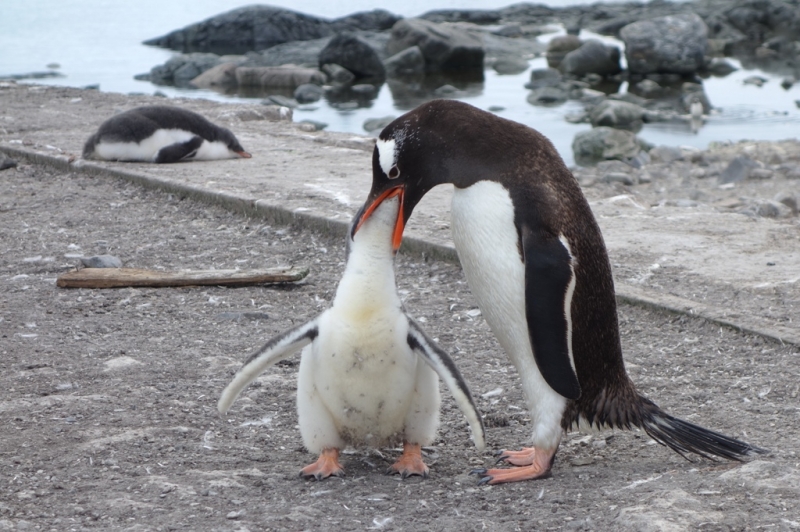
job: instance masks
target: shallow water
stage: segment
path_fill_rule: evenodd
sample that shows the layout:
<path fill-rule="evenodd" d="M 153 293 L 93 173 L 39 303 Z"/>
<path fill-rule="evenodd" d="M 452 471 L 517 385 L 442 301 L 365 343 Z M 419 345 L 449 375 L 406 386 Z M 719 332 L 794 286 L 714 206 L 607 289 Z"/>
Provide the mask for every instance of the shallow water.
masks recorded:
<path fill-rule="evenodd" d="M 148 82 L 136 81 L 133 76 L 167 60 L 174 52 L 141 45 L 142 41 L 237 7 L 253 4 L 252 0 L 196 0 L 119 2 L 114 0 L 33 0 L 25 2 L 3 2 L 0 8 L 0 76 L 46 70 L 48 64 L 57 63 L 64 77 L 34 80 L 38 83 L 73 86 L 100 85 L 101 90 L 126 93 L 137 92 L 150 94 L 159 90 L 169 96 L 201 97 L 221 101 L 251 101 L 207 91 L 158 87 Z M 647 126 L 638 134 L 654 144 L 687 145 L 705 148 L 709 142 L 746 139 L 775 140 L 797 137 L 800 126 L 800 112 L 793 101 L 800 99 L 800 83 L 788 91 L 779 87 L 780 77 L 755 71 L 740 70 L 724 78 L 711 78 L 704 81 L 707 93 L 716 111 L 696 134 L 687 127 L 660 124 Z M 503 107 L 498 115 L 533 126 L 550 138 L 567 161 L 572 163 L 571 142 L 576 133 L 590 126 L 565 123 L 564 116 L 581 108 L 575 101 L 553 108 L 531 106 L 526 101 L 527 91 L 523 86 L 531 69 L 546 66 L 542 58 L 531 61 L 529 70 L 521 74 L 501 76 L 488 69 L 483 83 L 470 85 L 470 95 L 460 99 L 482 108 Z M 384 85 L 369 107 L 347 110 L 336 109 L 324 101 L 295 111 L 295 121 L 308 119 L 328 123 L 328 130 L 364 133 L 362 125 L 365 119 L 400 114 L 409 107 L 394 100 L 388 86 Z M 410 0 L 400 4 L 387 2 L 385 9 L 404 16 L 413 16 L 436 8 L 498 8 L 513 3 L 508 0 Z M 314 1 L 303 4 L 301 11 L 319 16 L 336 17 L 382 6 L 372 0 Z M 742 80 L 755 72 L 770 80 L 761 88 L 743 85 Z M 547 5 L 560 6 L 582 3 L 574 0 L 549 0 Z M 299 9 L 295 1 L 279 0 L 270 4 Z"/>

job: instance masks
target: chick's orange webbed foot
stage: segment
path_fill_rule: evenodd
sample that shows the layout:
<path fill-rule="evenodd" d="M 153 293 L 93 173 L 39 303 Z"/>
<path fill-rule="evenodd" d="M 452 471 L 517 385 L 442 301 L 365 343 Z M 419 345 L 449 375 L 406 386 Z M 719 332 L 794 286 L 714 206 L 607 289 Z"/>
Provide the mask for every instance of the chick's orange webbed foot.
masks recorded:
<path fill-rule="evenodd" d="M 403 479 L 413 475 L 418 475 L 424 478 L 428 477 L 429 468 L 425 464 L 422 459 L 421 452 L 421 446 L 418 444 L 412 444 L 404 442 L 402 454 L 396 462 L 387 469 L 387 474 L 394 474 L 399 473 Z"/>
<path fill-rule="evenodd" d="M 303 468 L 300 473 L 301 478 L 310 479 L 322 480 L 330 476 L 344 476 L 344 470 L 338 461 L 339 453 L 339 449 L 323 449 L 317 461 Z"/>
<path fill-rule="evenodd" d="M 520 463 L 521 466 L 507 469 L 475 469 L 469 473 L 480 475 L 479 485 L 488 484 L 496 484 L 528 480 L 548 478 L 552 476 L 551 469 L 556 449 L 549 451 L 531 448 L 526 448 L 521 451 L 513 452 L 503 451 L 498 462 L 502 460 L 512 463 Z M 515 462 L 509 460 L 514 458 Z"/>

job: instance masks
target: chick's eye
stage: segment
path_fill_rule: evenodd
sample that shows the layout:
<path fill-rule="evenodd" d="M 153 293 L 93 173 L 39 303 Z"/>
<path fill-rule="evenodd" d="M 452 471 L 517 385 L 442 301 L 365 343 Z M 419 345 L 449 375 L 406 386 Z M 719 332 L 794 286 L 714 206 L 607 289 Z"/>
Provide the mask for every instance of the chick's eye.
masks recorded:
<path fill-rule="evenodd" d="M 400 171 L 398 167 L 395 165 L 396 166 L 392 166 L 392 167 L 387 175 L 389 179 L 395 179 L 400 176 Z"/>

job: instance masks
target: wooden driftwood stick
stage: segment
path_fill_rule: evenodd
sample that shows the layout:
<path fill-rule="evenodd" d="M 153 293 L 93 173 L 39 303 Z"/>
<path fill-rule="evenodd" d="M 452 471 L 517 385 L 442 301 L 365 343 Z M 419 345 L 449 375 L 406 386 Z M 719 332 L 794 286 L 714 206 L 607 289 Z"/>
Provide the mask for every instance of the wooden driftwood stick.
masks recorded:
<path fill-rule="evenodd" d="M 310 271 L 306 268 L 281 267 L 261 270 L 197 270 L 161 271 L 125 268 L 86 268 L 66 273 L 58 277 L 56 285 L 63 288 L 109 288 L 132 287 L 172 287 L 206 285 L 229 286 L 241 286 L 270 283 L 287 283 L 301 281 Z"/>

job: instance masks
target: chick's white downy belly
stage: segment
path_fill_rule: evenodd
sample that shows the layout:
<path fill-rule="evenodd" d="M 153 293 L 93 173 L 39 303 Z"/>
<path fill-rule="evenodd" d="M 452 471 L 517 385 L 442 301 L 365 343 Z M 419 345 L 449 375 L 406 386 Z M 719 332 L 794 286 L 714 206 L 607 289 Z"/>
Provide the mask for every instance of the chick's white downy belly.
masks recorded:
<path fill-rule="evenodd" d="M 320 348 L 301 360 L 298 392 L 310 398 L 309 404 L 315 401 L 324 412 L 316 414 L 313 407 L 299 412 L 300 416 L 330 416 L 342 444 L 376 446 L 402 441 L 407 419 L 415 402 L 418 364 L 424 364 L 407 346 L 407 322 L 402 314 L 384 316 L 380 318 L 358 323 L 328 313 L 320 327 L 320 335 L 314 343 Z M 309 431 L 314 423 L 305 423 Z M 308 438 L 303 434 L 309 448 Z M 425 370 L 432 372 L 426 365 Z"/>
<path fill-rule="evenodd" d="M 504 350 L 518 370 L 524 392 L 528 401 L 533 423 L 532 443 L 536 446 L 553 449 L 561 439 L 561 417 L 567 402 L 544 381 L 535 361 L 529 337 L 525 301 L 525 266 L 519 251 L 519 239 L 514 220 L 514 210 L 509 193 L 501 184 L 491 181 L 481 181 L 467 188 L 455 190 L 452 202 L 452 228 L 454 242 L 470 288 L 476 299 L 483 315 Z"/>

